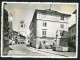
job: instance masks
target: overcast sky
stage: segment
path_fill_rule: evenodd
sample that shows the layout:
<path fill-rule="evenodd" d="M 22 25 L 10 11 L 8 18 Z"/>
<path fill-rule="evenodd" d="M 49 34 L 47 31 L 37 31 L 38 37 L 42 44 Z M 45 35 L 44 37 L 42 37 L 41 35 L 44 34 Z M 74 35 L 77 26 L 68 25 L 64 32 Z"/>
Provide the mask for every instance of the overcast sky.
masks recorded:
<path fill-rule="evenodd" d="M 5 7 L 9 13 L 11 13 L 13 17 L 14 18 L 12 22 L 13 22 L 13 28 L 15 31 L 19 31 L 19 24 L 21 20 L 24 20 L 26 25 L 25 30 L 28 35 L 29 26 L 33 16 L 35 9 L 39 9 L 43 10 L 48 9 L 50 8 L 50 4 L 35 4 L 37 3 L 33 4 L 29 4 L 25 3 L 26 4 L 22 3 L 7 3 L 6 7 Z M 54 10 L 64 13 L 70 14 L 77 9 L 76 4 L 54 4 L 53 2 L 51 9 Z"/>

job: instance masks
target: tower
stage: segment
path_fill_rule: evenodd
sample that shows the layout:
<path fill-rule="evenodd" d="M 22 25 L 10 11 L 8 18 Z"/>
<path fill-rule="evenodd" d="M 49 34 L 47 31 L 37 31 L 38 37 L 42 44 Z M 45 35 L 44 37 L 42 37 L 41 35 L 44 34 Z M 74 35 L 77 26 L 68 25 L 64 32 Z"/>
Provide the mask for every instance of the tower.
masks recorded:
<path fill-rule="evenodd" d="M 19 30 L 20 34 L 25 35 L 26 34 L 25 31 L 25 25 L 23 20 L 20 21 L 20 26 Z"/>

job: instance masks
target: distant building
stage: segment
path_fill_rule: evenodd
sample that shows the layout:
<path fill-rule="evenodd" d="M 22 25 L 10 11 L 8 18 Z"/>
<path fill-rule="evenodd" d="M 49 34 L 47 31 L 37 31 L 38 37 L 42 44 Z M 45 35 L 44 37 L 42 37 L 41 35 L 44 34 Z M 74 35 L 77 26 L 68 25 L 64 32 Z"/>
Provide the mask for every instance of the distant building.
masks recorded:
<path fill-rule="evenodd" d="M 31 22 L 29 27 L 30 31 L 30 44 L 32 47 L 39 48 L 47 48 L 48 45 L 50 49 L 51 48 L 50 45 L 51 47 L 56 39 L 56 32 L 58 31 L 62 32 L 63 31 L 68 31 L 68 25 L 67 27 L 68 22 L 68 18 L 71 16 L 69 14 L 65 14 L 55 11 L 49 9 L 45 10 L 35 10 L 32 21 Z M 59 39 L 61 38 L 60 33 L 58 34 L 60 38 Z M 40 47 L 41 46 L 43 47 Z"/>
<path fill-rule="evenodd" d="M 19 40 L 18 38 L 18 44 L 24 44 L 26 41 L 26 37 L 20 34 L 21 35 L 18 35 Z"/>
<path fill-rule="evenodd" d="M 27 36 L 26 41 L 26 45 L 29 46 L 30 44 L 30 38 L 31 37 Z"/>
<path fill-rule="evenodd" d="M 19 33 L 20 32 L 15 31 L 14 30 L 12 34 L 13 38 L 12 36 L 13 43 L 15 40 L 15 44 L 21 44 L 27 42 L 25 41 L 26 37 Z"/>

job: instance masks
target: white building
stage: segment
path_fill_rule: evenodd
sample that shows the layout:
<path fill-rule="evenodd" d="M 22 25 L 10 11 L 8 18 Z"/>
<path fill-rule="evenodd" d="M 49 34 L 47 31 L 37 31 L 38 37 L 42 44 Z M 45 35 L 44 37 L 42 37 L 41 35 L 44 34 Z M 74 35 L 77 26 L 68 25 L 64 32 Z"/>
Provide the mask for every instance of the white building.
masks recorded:
<path fill-rule="evenodd" d="M 30 41 L 31 39 L 30 45 L 34 47 L 39 48 L 40 45 L 44 46 L 42 47 L 45 48 L 45 46 L 50 45 L 48 46 L 52 46 L 53 45 L 53 41 L 54 43 L 56 39 L 56 32 L 58 31 L 62 31 L 60 32 L 64 31 L 68 31 L 68 25 L 67 27 L 68 21 L 68 20 L 70 16 L 69 14 L 65 14 L 55 11 L 48 9 L 46 10 L 35 10 L 34 15 L 29 27 L 31 33 L 30 34 Z"/>

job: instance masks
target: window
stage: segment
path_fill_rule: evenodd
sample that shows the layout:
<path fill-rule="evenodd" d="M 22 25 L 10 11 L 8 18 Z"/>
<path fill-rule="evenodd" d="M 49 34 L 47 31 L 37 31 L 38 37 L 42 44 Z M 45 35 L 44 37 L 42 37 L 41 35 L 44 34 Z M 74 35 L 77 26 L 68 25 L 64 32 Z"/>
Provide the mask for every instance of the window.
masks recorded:
<path fill-rule="evenodd" d="M 45 22 L 43 22 L 43 26 L 46 27 L 47 25 L 47 23 Z"/>
<path fill-rule="evenodd" d="M 74 36 L 72 36 L 72 40 L 74 40 Z"/>
<path fill-rule="evenodd" d="M 61 20 L 64 20 L 64 16 L 62 14 L 61 16 Z"/>
<path fill-rule="evenodd" d="M 75 27 L 75 31 L 76 33 L 76 29 Z"/>
<path fill-rule="evenodd" d="M 45 22 L 45 26 L 46 28 L 46 24 Z"/>
<path fill-rule="evenodd" d="M 64 36 L 64 32 L 66 31 L 60 31 L 60 36 Z"/>
<path fill-rule="evenodd" d="M 76 36 L 74 36 L 74 39 L 76 39 Z"/>
<path fill-rule="evenodd" d="M 23 25 L 20 26 L 23 27 Z"/>
<path fill-rule="evenodd" d="M 74 32 L 73 28 L 72 30 L 72 34 Z"/>
<path fill-rule="evenodd" d="M 73 41 L 73 37 L 72 35 L 72 39 Z"/>
<path fill-rule="evenodd" d="M 46 36 L 46 31 L 42 31 L 42 36 Z"/>
<path fill-rule="evenodd" d="M 61 23 L 60 28 L 64 28 L 64 25 L 62 24 Z"/>

